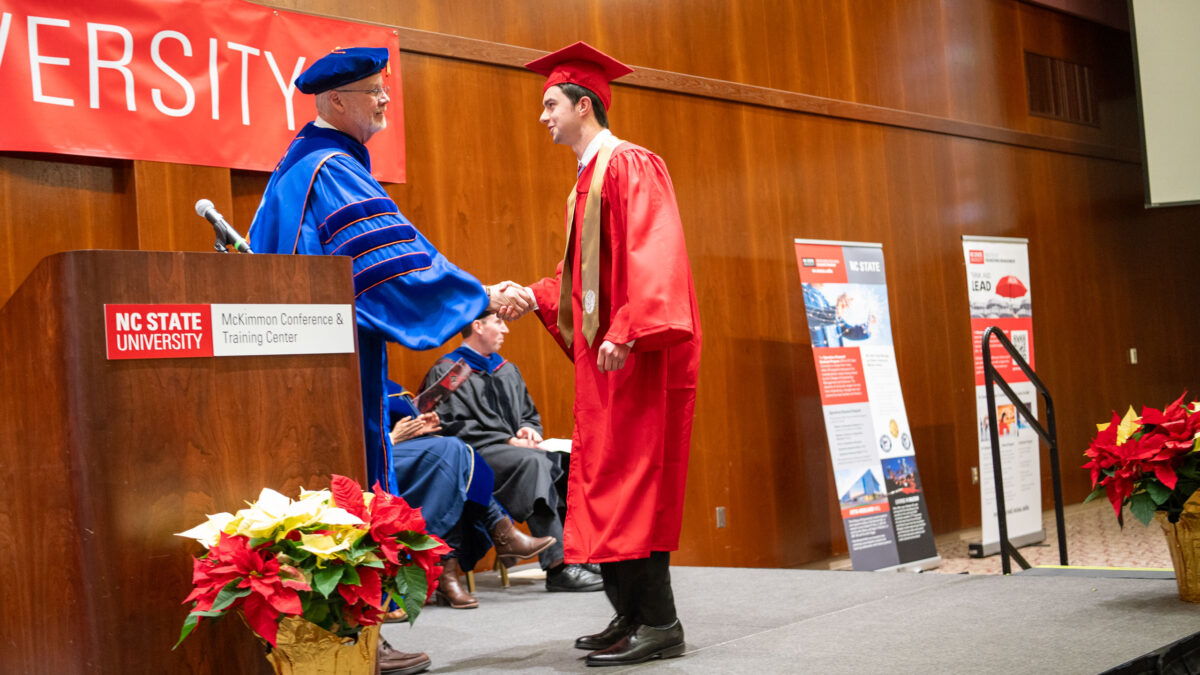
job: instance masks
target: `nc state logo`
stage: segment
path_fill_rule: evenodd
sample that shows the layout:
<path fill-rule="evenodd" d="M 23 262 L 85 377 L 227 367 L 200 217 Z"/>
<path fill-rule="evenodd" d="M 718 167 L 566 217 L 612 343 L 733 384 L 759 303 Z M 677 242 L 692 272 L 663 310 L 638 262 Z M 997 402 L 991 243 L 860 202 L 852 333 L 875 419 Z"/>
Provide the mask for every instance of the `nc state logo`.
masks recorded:
<path fill-rule="evenodd" d="M 594 312 L 596 307 L 596 294 L 594 290 L 589 290 L 585 293 L 584 300 L 584 307 L 585 313 L 590 314 Z"/>

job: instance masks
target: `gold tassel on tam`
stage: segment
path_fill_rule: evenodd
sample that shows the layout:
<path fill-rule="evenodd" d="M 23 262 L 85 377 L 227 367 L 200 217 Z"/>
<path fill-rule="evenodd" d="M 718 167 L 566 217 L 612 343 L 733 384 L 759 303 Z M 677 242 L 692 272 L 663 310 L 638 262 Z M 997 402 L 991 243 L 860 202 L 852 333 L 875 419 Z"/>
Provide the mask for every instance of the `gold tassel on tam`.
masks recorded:
<path fill-rule="evenodd" d="M 277 675 L 374 675 L 380 625 L 369 626 L 362 629 L 356 642 L 346 638 L 341 638 L 308 621 L 294 617 L 286 617 L 280 621 L 276 646 L 267 653 L 266 657 Z"/>

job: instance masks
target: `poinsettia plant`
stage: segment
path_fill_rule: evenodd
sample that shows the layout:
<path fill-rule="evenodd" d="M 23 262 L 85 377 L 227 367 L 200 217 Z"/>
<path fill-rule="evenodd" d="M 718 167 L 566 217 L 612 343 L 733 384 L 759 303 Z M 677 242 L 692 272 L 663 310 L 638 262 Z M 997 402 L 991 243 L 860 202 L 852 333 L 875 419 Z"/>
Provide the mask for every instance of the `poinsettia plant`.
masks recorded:
<path fill-rule="evenodd" d="M 1144 407 L 1140 416 L 1131 407 L 1122 418 L 1114 412 L 1110 423 L 1097 425 L 1098 433 L 1085 452 L 1089 460 L 1082 467 L 1090 470 L 1094 489 L 1085 502 L 1103 494 L 1107 496 L 1123 527 L 1122 508 L 1127 505 L 1139 522 L 1148 525 L 1156 511 L 1164 511 L 1170 523 L 1177 522 L 1186 502 L 1200 487 L 1200 402 L 1184 403 L 1186 393 L 1162 410 Z"/>
<path fill-rule="evenodd" d="M 183 603 L 194 603 L 181 631 L 177 647 L 195 628 L 202 618 L 219 617 L 240 608 L 250 628 L 274 647 L 281 618 L 298 616 L 342 637 L 356 636 L 363 626 L 380 624 L 391 600 L 404 609 L 411 623 L 434 591 L 441 571 L 440 558 L 451 550 L 440 539 L 426 533 L 421 511 L 376 485 L 373 492 L 364 492 L 355 480 L 333 474 L 329 490 L 303 491 L 295 501 L 273 490 L 263 489 L 257 500 L 235 514 L 223 513 L 210 516 L 206 522 L 178 535 L 198 540 L 207 550 L 193 561 L 193 590 Z"/>

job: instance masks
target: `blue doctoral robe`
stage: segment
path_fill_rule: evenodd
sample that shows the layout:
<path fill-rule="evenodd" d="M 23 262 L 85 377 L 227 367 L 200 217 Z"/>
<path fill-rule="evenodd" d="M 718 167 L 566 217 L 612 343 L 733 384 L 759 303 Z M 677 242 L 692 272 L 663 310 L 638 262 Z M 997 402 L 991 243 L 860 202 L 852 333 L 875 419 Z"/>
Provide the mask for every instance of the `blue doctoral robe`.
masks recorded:
<path fill-rule="evenodd" d="M 425 435 L 395 444 L 393 449 L 394 467 L 399 496 L 412 506 L 420 508 L 429 532 L 444 537 L 461 518 L 463 522 L 456 555 L 465 569 L 471 569 L 493 545 L 484 519 L 492 496 L 495 475 L 482 457 L 467 444 L 456 438 L 433 435 Z M 389 379 L 388 383 L 389 427 L 404 418 L 418 415 L 411 394 Z"/>
<path fill-rule="evenodd" d="M 366 147 L 341 132 L 308 124 L 299 132 L 272 175 L 247 236 L 255 252 L 318 255 L 344 255 L 352 257 L 363 408 L 368 486 L 378 482 L 391 492 L 397 492 L 386 400 L 387 363 L 386 342 L 391 341 L 419 351 L 439 346 L 479 315 L 489 302 L 480 281 L 451 263 L 400 213 L 396 205 L 370 173 L 370 158 Z"/>

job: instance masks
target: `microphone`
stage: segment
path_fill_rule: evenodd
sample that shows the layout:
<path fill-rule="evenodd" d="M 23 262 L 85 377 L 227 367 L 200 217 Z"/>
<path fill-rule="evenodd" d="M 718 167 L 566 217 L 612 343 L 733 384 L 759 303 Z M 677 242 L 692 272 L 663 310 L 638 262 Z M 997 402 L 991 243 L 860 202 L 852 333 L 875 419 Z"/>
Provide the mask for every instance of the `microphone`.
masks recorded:
<path fill-rule="evenodd" d="M 242 237 L 225 219 L 215 208 L 213 202 L 208 199 L 201 199 L 195 203 L 196 213 L 210 222 L 217 236 L 217 247 L 223 251 L 223 245 L 232 246 L 237 250 L 246 253 L 253 253 L 249 245 Z"/>

